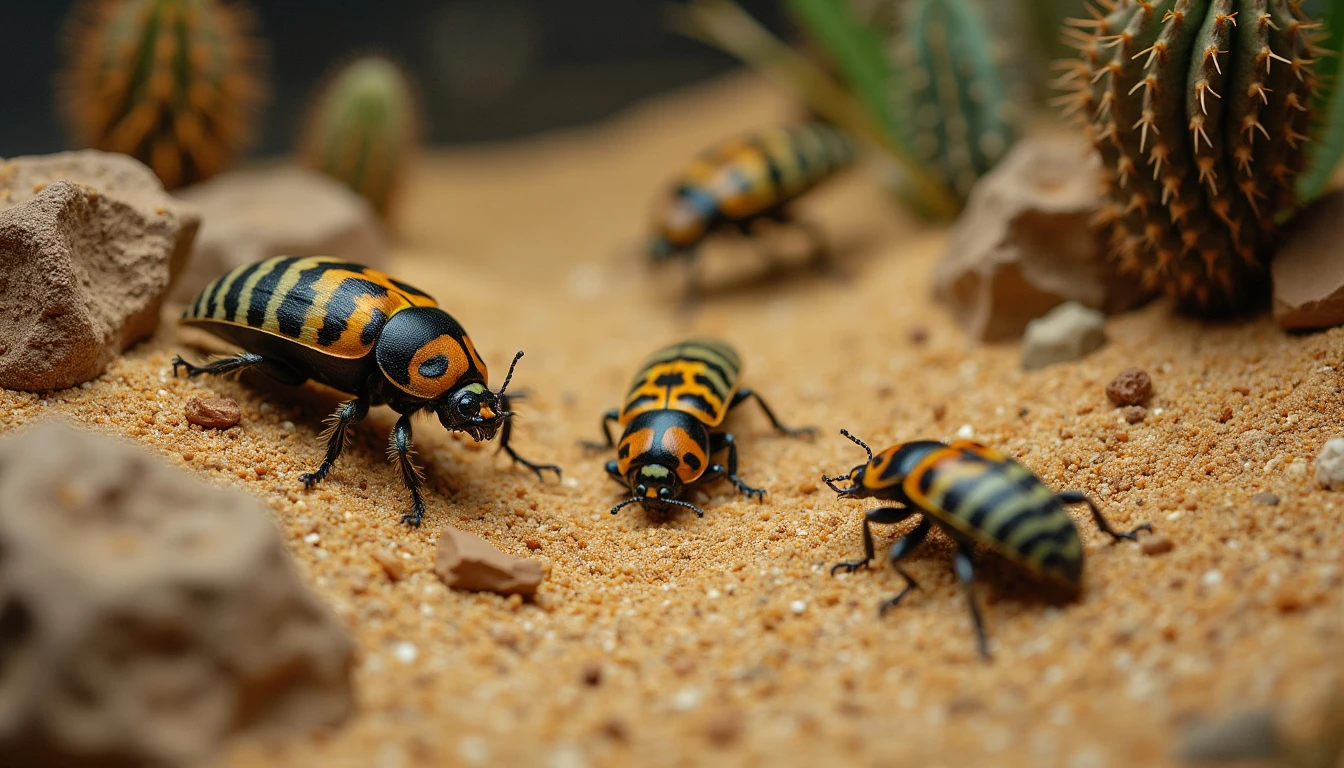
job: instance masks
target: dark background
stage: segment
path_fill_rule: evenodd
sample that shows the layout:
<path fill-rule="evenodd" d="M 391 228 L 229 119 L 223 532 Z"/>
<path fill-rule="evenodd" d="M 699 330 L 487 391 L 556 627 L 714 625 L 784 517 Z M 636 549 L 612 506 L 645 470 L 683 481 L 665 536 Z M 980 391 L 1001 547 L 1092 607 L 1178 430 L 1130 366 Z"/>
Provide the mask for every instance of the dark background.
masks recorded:
<path fill-rule="evenodd" d="M 737 66 L 731 58 L 666 30 L 662 25 L 663 0 L 303 0 L 250 0 L 260 35 L 266 42 L 271 91 L 255 153 L 267 154 L 290 150 L 310 94 L 339 64 L 358 52 L 387 52 L 410 71 L 421 97 L 428 140 L 439 143 L 498 140 L 600 119 L 645 97 L 710 77 Z M 75 2 L 41 0 L 0 0 L 0 31 L 4 31 L 4 65 L 0 69 L 0 157 L 56 151 L 69 146 L 56 112 L 53 83 L 60 64 L 64 22 Z M 741 4 L 776 31 L 786 27 L 777 0 L 742 0 Z"/>

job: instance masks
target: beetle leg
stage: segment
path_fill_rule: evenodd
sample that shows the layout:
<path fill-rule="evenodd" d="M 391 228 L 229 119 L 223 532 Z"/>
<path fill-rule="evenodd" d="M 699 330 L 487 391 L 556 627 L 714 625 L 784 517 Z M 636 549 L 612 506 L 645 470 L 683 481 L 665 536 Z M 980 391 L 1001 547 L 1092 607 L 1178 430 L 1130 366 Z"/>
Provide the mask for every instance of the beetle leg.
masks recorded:
<path fill-rule="evenodd" d="M 527 460 L 518 455 L 510 445 L 510 441 L 512 433 L 512 417 L 504 419 L 500 434 L 500 446 L 499 450 L 505 452 L 514 462 L 522 465 L 533 471 L 540 479 L 544 480 L 543 470 L 555 471 L 558 479 L 561 475 L 561 469 L 558 465 L 550 464 L 537 464 Z M 504 396 L 501 400 L 501 406 L 505 412 L 511 411 L 510 397 Z"/>
<path fill-rule="evenodd" d="M 1101 530 L 1112 537 L 1116 541 L 1123 539 L 1137 540 L 1137 532 L 1141 530 L 1152 531 L 1152 525 L 1144 523 L 1125 533 L 1121 533 L 1114 530 L 1095 503 L 1081 491 L 1072 490 L 1056 493 L 1056 499 L 1061 503 L 1067 505 L 1084 504 L 1088 505 L 1093 518 Z"/>
<path fill-rule="evenodd" d="M 403 414 L 396 423 L 390 438 L 388 451 L 390 459 L 396 460 L 400 469 L 404 486 L 410 491 L 412 502 L 412 511 L 401 518 L 401 522 L 413 527 L 419 527 L 423 518 L 425 509 L 420 489 L 423 477 L 420 470 L 413 461 L 413 440 L 410 414 Z"/>
<path fill-rule="evenodd" d="M 714 435 L 718 442 L 717 449 L 727 448 L 727 461 L 725 477 L 742 493 L 750 498 L 754 497 L 763 500 L 766 490 L 750 486 L 739 477 L 737 471 L 738 460 L 736 443 L 732 433 L 721 432 Z"/>
<path fill-rule="evenodd" d="M 620 413 L 618 409 L 610 409 L 602 416 L 601 425 L 602 431 L 606 440 L 604 444 L 596 441 L 582 441 L 581 446 L 588 450 L 605 450 L 614 448 L 615 444 L 610 429 L 610 423 L 619 421 Z"/>
<path fill-rule="evenodd" d="M 899 565 L 899 561 L 916 549 L 924 540 L 932 526 L 930 519 L 926 515 L 913 531 L 900 539 L 889 549 L 888 560 L 892 567 L 905 580 L 906 585 L 902 591 L 895 596 L 886 600 L 879 604 L 879 616 L 885 615 L 887 611 L 899 604 L 910 591 L 919 588 L 918 583 Z"/>
<path fill-rule="evenodd" d="M 613 480 L 625 486 L 626 481 L 619 471 L 619 463 L 615 460 L 610 460 L 605 465 L 605 470 Z"/>
<path fill-rule="evenodd" d="M 217 359 L 202 366 L 197 366 L 187 362 L 180 355 L 175 357 L 172 362 L 174 377 L 178 376 L 178 368 L 182 368 L 189 379 L 204 374 L 224 374 L 249 368 L 261 364 L 264 360 L 263 356 L 252 353 L 243 353 L 239 355 Z"/>
<path fill-rule="evenodd" d="M 352 424 L 362 421 L 368 413 L 369 399 L 367 393 L 360 393 L 357 397 L 341 404 L 336 411 L 327 421 L 328 426 L 322 436 L 327 442 L 327 450 L 323 462 L 316 471 L 302 475 L 300 479 L 309 490 L 327 475 L 342 451 L 347 428 Z"/>
<path fill-rule="evenodd" d="M 791 428 L 782 424 L 758 393 L 748 388 L 743 388 L 738 391 L 730 402 L 728 408 L 732 409 L 749 399 L 755 399 L 763 412 L 769 420 L 776 431 L 782 434 L 795 437 L 802 436 L 813 436 L 817 430 L 813 427 L 797 428 Z"/>
<path fill-rule="evenodd" d="M 865 514 L 862 527 L 864 551 L 864 557 L 860 559 L 839 562 L 832 566 L 830 572 L 832 576 L 839 570 L 850 573 L 867 566 L 875 556 L 875 552 L 871 530 L 871 524 L 892 524 L 901 522 L 917 512 L 908 508 L 888 507 L 871 509 Z"/>
<path fill-rule="evenodd" d="M 973 592 L 974 566 L 971 546 L 961 542 L 954 556 L 954 570 L 966 593 L 976 635 L 978 648 L 981 657 L 987 661 L 991 659 L 984 631 L 982 617 Z"/>

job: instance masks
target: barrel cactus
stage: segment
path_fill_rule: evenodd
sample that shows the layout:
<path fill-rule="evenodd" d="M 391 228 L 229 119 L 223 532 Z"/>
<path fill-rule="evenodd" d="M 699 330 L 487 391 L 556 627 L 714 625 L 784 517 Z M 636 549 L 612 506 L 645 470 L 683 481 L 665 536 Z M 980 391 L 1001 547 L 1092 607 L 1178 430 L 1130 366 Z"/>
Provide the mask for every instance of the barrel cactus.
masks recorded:
<path fill-rule="evenodd" d="M 75 9 L 68 26 L 67 68 L 61 78 L 63 111 L 74 139 L 84 146 L 131 155 L 149 165 L 169 189 L 210 177 L 226 168 L 241 152 L 253 133 L 254 118 L 264 92 L 258 43 L 250 36 L 251 16 L 238 5 L 226 5 L 216 0 L 86 0 Z"/>
<path fill-rule="evenodd" d="M 399 67 L 383 57 L 369 56 L 354 61 L 342 68 L 316 98 L 302 139 L 301 156 L 307 165 L 340 181 L 367 199 L 380 214 L 387 215 L 409 163 L 415 146 L 417 112 L 411 86 Z"/>
<path fill-rule="evenodd" d="M 892 43 L 897 110 L 905 114 L 906 139 L 915 155 L 964 200 L 973 185 L 1005 155 L 1016 136 L 1010 72 L 992 39 L 985 10 L 974 0 L 909 0 L 904 6 L 904 16 Z"/>
<path fill-rule="evenodd" d="M 1123 270 L 1140 275 L 1149 288 L 1166 290 L 1186 312 L 1218 316 L 1254 308 L 1268 291 L 1267 264 L 1273 252 L 1277 227 L 1299 206 L 1295 190 L 1312 121 L 1317 27 L 1306 17 L 1298 0 L 1102 0 L 1090 19 L 1075 22 L 1082 61 L 1066 78 L 1077 92 L 1072 107 L 1085 117 L 1088 133 L 1102 157 L 1107 201 L 1097 216 L 1111 252 Z"/>

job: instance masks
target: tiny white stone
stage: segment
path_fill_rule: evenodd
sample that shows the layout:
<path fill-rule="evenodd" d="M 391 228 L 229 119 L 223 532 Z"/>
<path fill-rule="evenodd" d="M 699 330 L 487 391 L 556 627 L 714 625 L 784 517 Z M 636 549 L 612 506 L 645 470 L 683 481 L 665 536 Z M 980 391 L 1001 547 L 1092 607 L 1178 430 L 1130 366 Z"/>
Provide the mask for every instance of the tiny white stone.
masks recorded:
<path fill-rule="evenodd" d="M 312 545 L 316 545 L 320 540 L 320 536 L 317 532 L 308 533 L 304 538 L 305 543 Z"/>
<path fill-rule="evenodd" d="M 1201 583 L 1206 586 L 1216 586 L 1222 583 L 1223 579 L 1223 574 L 1218 569 L 1211 569 L 1203 574 L 1201 578 Z"/>
<path fill-rule="evenodd" d="M 563 484 L 570 489 L 579 487 L 579 482 L 577 478 L 571 476 L 564 479 Z"/>
<path fill-rule="evenodd" d="M 682 711 L 688 711 L 693 709 L 700 703 L 701 695 L 699 691 L 693 688 L 685 688 L 674 694 L 672 701 L 672 706 L 675 710 Z"/>
<path fill-rule="evenodd" d="M 974 438 L 974 430 L 972 426 L 968 424 L 965 424 L 957 429 L 956 436 L 959 439 L 968 440 Z"/>
<path fill-rule="evenodd" d="M 1182 515 L 1181 511 L 1177 510 L 1167 515 L 1167 520 L 1172 521 L 1178 520 Z"/>
<path fill-rule="evenodd" d="M 790 603 L 790 611 L 796 615 L 801 614 L 805 611 L 807 606 L 805 602 L 801 600 L 796 600 Z"/>
<path fill-rule="evenodd" d="M 717 589 L 710 589 L 707 594 L 708 599 L 718 599 L 722 596 L 720 591 Z"/>
<path fill-rule="evenodd" d="M 808 533 L 807 529 L 800 528 L 796 530 L 796 535 L 800 537 L 805 537 Z"/>
<path fill-rule="evenodd" d="M 165 396 L 169 394 L 166 389 L 160 389 L 158 390 L 157 391 L 157 395 L 160 396 Z"/>
<path fill-rule="evenodd" d="M 1336 437 L 1327 441 L 1315 459 L 1316 480 L 1321 485 L 1330 490 L 1337 490 L 1344 489 L 1344 437 Z"/>
<path fill-rule="evenodd" d="M 393 644 L 392 649 L 394 655 L 402 664 L 411 664 L 418 658 L 418 648 L 411 642 L 400 641 Z"/>
<path fill-rule="evenodd" d="M 281 429 L 286 432 L 294 432 L 296 427 L 292 421 L 286 420 L 280 424 Z"/>

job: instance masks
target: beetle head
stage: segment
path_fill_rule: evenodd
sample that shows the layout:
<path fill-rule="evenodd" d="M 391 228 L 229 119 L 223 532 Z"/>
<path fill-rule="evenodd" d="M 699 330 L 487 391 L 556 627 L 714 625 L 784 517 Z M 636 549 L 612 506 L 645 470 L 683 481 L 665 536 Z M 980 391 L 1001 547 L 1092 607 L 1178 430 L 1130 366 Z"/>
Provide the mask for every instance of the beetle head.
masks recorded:
<path fill-rule="evenodd" d="M 823 475 L 823 481 L 843 498 L 862 498 L 872 495 L 864 482 L 865 471 L 873 460 L 872 451 L 866 443 L 849 433 L 846 429 L 842 429 L 841 434 L 863 448 L 867 455 L 867 461 L 854 467 L 847 475 L 843 474 L 834 476 Z M 850 482 L 848 486 L 839 486 L 835 482 L 846 479 Z"/>
<path fill-rule="evenodd" d="M 435 409 L 442 426 L 451 431 L 465 431 L 477 442 L 492 440 L 499 428 L 513 413 L 507 409 L 508 401 L 505 394 L 516 364 L 523 354 L 520 350 L 515 356 L 499 392 L 491 392 L 483 382 L 474 382 L 455 389 L 439 401 Z"/>
<path fill-rule="evenodd" d="M 667 514 L 677 507 L 688 508 L 696 513 L 698 517 L 703 517 L 703 510 L 692 504 L 678 499 L 683 490 L 683 483 L 675 471 L 658 463 L 651 463 L 631 468 L 626 476 L 626 480 L 632 492 L 632 496 L 615 505 L 611 510 L 612 515 L 618 513 L 620 509 L 631 504 L 638 503 L 650 512 Z"/>

